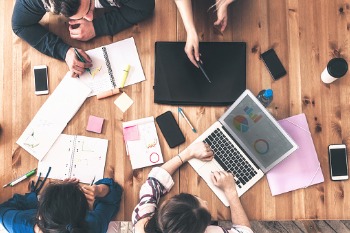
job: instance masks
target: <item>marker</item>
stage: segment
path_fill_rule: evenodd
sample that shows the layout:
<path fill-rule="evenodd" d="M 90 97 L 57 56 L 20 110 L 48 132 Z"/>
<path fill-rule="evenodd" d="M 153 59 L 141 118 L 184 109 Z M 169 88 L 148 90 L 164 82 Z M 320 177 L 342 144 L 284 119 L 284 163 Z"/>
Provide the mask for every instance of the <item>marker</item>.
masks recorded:
<path fill-rule="evenodd" d="M 113 88 L 115 89 L 108 90 L 108 91 L 97 94 L 96 96 L 98 100 L 101 99 L 114 95 L 120 93 L 120 92 L 119 88 Z"/>
<path fill-rule="evenodd" d="M 192 125 L 184 113 L 182 109 L 183 108 L 178 107 L 178 111 L 182 116 L 191 128 L 194 133 L 198 132 L 196 130 Z"/>
<path fill-rule="evenodd" d="M 129 63 L 123 70 L 123 74 L 120 85 L 120 88 L 123 88 L 125 84 L 130 68 L 130 67 Z"/>
<path fill-rule="evenodd" d="M 201 60 L 199 61 L 196 60 L 196 62 L 199 67 L 199 68 L 202 72 L 205 77 L 209 82 L 210 84 L 211 82 L 211 81 L 205 71 L 202 65 L 202 61 Z"/>
<path fill-rule="evenodd" d="M 10 186 L 12 187 L 22 181 L 36 173 L 37 168 L 36 168 L 32 170 L 27 173 L 21 177 L 3 186 L 3 188 L 8 187 L 6 186 Z"/>
<path fill-rule="evenodd" d="M 74 51 L 76 55 L 81 62 L 86 63 L 85 59 L 83 58 L 81 54 L 80 55 L 78 51 L 75 47 L 74 50 Z M 91 75 L 91 72 L 89 68 L 85 68 L 85 70 L 89 72 Z"/>

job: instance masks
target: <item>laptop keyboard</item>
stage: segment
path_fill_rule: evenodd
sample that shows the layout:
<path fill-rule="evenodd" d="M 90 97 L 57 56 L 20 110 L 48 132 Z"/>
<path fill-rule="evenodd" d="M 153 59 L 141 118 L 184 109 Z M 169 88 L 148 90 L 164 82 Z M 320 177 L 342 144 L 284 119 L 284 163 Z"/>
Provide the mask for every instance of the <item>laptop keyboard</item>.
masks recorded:
<path fill-rule="evenodd" d="M 239 151 L 234 144 L 231 143 L 223 133 L 221 130 L 217 129 L 211 133 L 204 141 L 205 143 L 209 144 L 211 148 L 214 153 L 214 157 L 217 162 L 222 166 L 224 170 L 231 172 L 235 175 L 236 185 L 240 188 L 244 185 L 250 180 L 257 174 L 257 168 L 253 168 L 250 163 L 246 161 L 246 160 Z"/>

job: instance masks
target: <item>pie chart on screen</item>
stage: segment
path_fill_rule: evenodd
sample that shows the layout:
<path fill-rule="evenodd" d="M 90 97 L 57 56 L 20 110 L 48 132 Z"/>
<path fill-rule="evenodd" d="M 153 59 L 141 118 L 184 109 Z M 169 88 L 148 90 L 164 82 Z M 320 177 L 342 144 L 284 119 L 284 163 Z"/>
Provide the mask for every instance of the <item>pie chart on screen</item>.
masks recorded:
<path fill-rule="evenodd" d="M 233 122 L 235 128 L 241 132 L 247 132 L 249 128 L 247 119 L 243 116 L 242 115 L 238 115 L 234 117 Z"/>

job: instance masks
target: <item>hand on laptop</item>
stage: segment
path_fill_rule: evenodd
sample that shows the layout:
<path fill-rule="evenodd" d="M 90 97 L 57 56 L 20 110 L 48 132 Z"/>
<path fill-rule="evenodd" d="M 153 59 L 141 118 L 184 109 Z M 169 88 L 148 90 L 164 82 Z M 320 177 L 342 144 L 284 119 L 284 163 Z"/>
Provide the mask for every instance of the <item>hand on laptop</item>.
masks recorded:
<path fill-rule="evenodd" d="M 213 152 L 208 144 L 202 142 L 198 142 L 191 145 L 187 148 L 186 149 L 181 157 L 185 160 L 183 161 L 187 161 L 193 158 L 200 159 L 198 160 L 208 161 L 212 160 L 214 156 Z"/>
<path fill-rule="evenodd" d="M 235 181 L 233 177 L 233 174 L 225 171 L 214 171 L 211 176 L 212 181 L 214 184 L 216 186 L 222 190 L 225 194 L 226 196 L 231 195 L 236 195 L 238 196 L 236 188 Z"/>

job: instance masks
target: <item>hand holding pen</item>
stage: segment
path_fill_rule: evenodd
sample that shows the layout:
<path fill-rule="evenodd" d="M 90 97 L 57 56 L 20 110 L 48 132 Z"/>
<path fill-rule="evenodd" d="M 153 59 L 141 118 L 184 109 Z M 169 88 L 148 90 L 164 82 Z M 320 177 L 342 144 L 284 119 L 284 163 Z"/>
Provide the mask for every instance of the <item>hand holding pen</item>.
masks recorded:
<path fill-rule="evenodd" d="M 81 75 L 86 71 L 90 72 L 90 69 L 88 68 L 92 67 L 92 61 L 88 55 L 83 50 L 74 48 L 70 48 L 67 52 L 65 60 L 70 70 L 73 74 L 72 76 L 75 77 Z"/>

